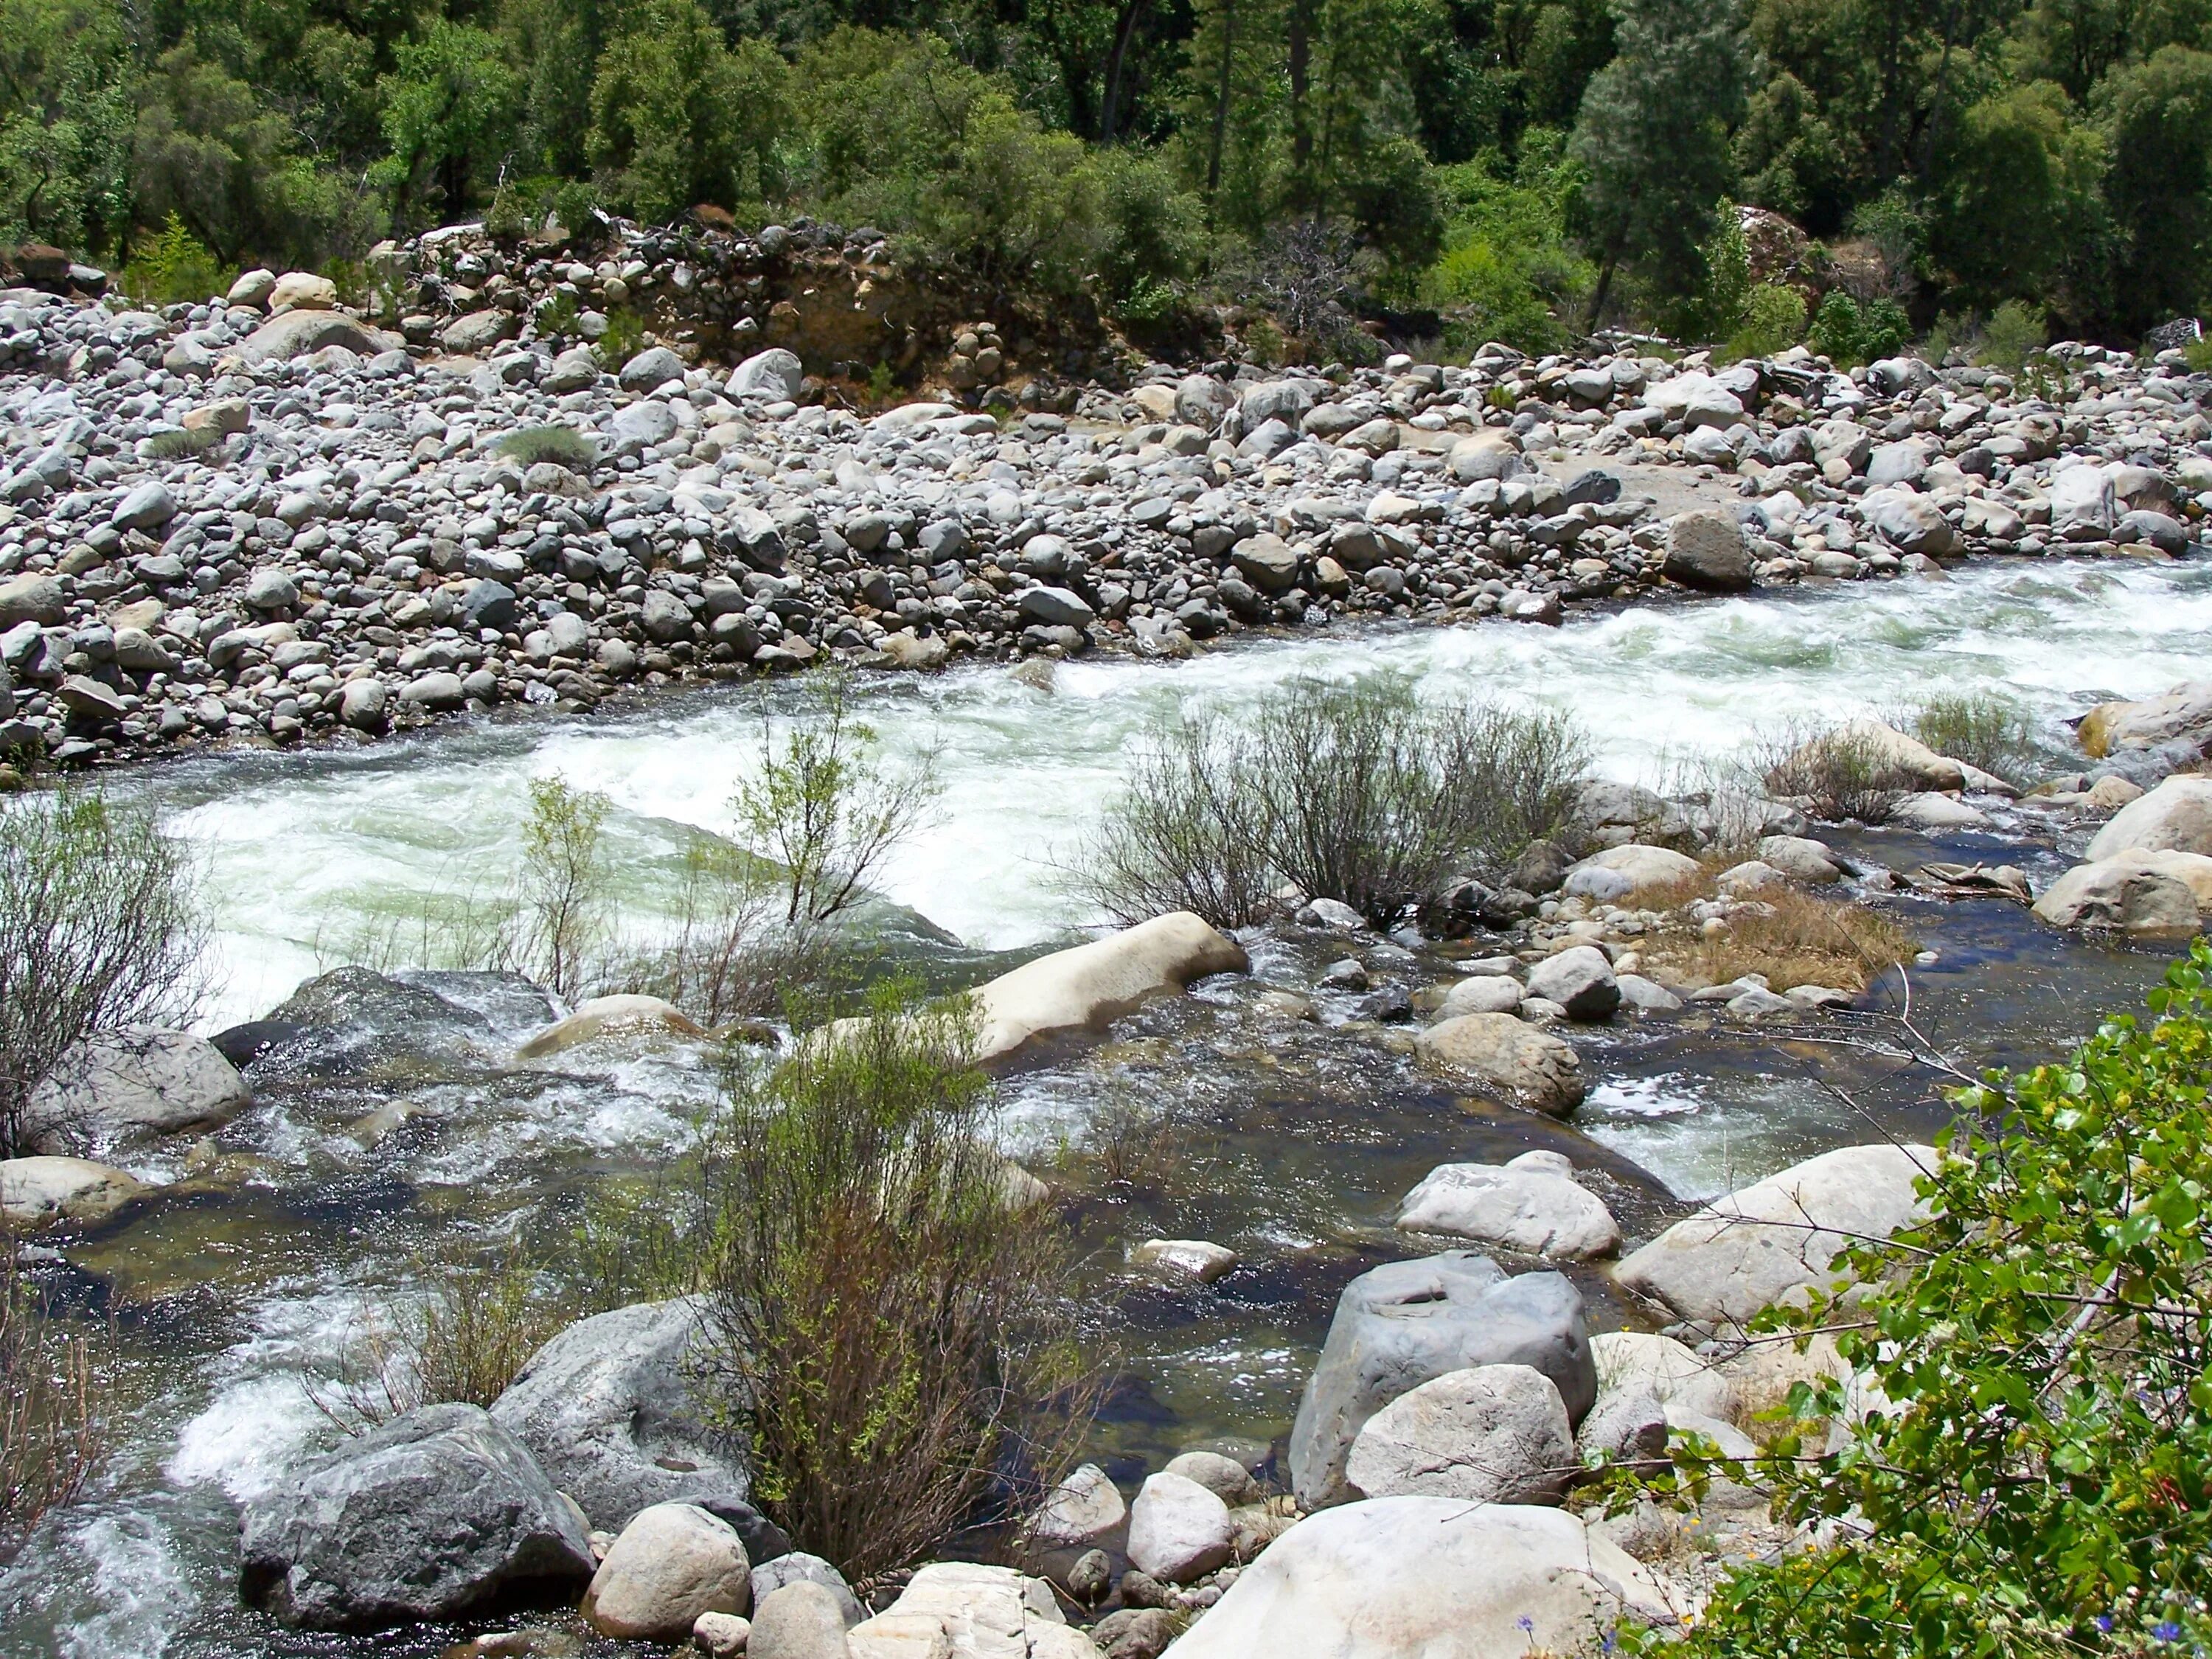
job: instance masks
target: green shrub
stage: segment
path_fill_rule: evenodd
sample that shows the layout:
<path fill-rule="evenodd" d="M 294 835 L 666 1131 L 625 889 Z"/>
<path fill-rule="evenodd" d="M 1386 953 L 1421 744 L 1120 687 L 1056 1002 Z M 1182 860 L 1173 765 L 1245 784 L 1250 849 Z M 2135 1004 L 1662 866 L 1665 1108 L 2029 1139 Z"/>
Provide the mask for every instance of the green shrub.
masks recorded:
<path fill-rule="evenodd" d="M 2047 319 L 2040 307 L 2014 299 L 1999 306 L 1983 326 L 1975 356 L 1978 363 L 2016 374 L 2049 342 Z"/>
<path fill-rule="evenodd" d="M 726 1109 L 710 1141 L 711 1314 L 726 1409 L 752 1439 L 756 1498 L 799 1543 L 860 1579 L 905 1565 L 974 1518 L 994 1483 L 1028 1474 L 1032 1491 L 1049 1478 L 1081 1419 L 1065 1402 L 1085 1374 L 1066 1287 L 1070 1251 L 1058 1218 L 1018 1195 L 998 1150 L 988 1080 L 971 1063 L 975 1029 L 964 1009 L 921 1007 L 887 988 L 857 1018 L 803 1038 L 781 1064 L 732 1066 Z"/>
<path fill-rule="evenodd" d="M 606 327 L 592 347 L 601 364 L 610 373 L 616 372 L 645 345 L 647 331 L 644 319 L 632 309 L 618 307 L 606 313 Z"/>
<path fill-rule="evenodd" d="M 2212 949 L 2201 939 L 2148 998 L 2153 1020 L 2112 1017 L 2069 1060 L 1960 1091 L 1961 1124 L 1942 1139 L 1942 1165 L 1921 1184 L 1929 1216 L 1888 1242 L 1861 1241 L 1837 1267 L 1863 1290 L 1761 1316 L 1759 1328 L 1802 1337 L 1826 1330 L 1859 1382 L 1796 1386 L 1765 1453 L 1754 1462 L 1686 1457 L 1690 1485 L 1720 1472 L 1773 1492 L 1777 1518 L 1816 1526 L 1805 1548 L 1734 1566 L 1678 1653 L 1775 1659 L 2191 1653 L 2212 1635 L 2203 1595 L 2212 1577 L 2212 1283 L 2207 1246 L 2212 1133 L 2203 1080 L 2212 1067 Z"/>
<path fill-rule="evenodd" d="M 1937 696 L 1924 702 L 1899 725 L 1933 750 L 2016 784 L 2027 782 L 2040 753 L 2033 723 L 2020 706 L 2002 696 L 1987 692 Z"/>
<path fill-rule="evenodd" d="M 344 1372 L 334 1385 L 308 1387 L 316 1408 L 349 1433 L 358 1433 L 422 1406 L 453 1403 L 490 1407 L 539 1347 L 592 1309 L 564 1293 L 511 1241 L 491 1250 L 454 1249 L 436 1259 L 414 1263 L 406 1288 L 372 1300 L 352 1335 Z"/>
<path fill-rule="evenodd" d="M 155 307 L 180 303 L 201 303 L 226 292 L 236 272 L 222 269 L 213 252 L 190 231 L 178 215 L 170 213 L 162 229 L 137 248 L 119 275 L 123 292 L 138 305 Z"/>
<path fill-rule="evenodd" d="M 1802 802 L 1805 811 L 1824 822 L 1887 823 L 1904 797 L 1917 787 L 1911 775 L 1900 769 L 1877 735 L 1852 724 L 1825 730 L 1791 726 L 1767 744 L 1763 781 L 1774 794 Z"/>
<path fill-rule="evenodd" d="M 1455 349 L 1469 350 L 1495 338 L 1538 356 L 1565 345 L 1568 331 L 1560 319 L 1583 301 L 1595 278 L 1594 268 L 1569 245 L 1564 215 L 1571 187 L 1555 134 L 1535 133 L 1525 139 L 1518 162 L 1509 173 L 1494 155 L 1436 170 L 1447 206 L 1443 253 L 1416 285 L 1418 298 L 1446 312 L 1447 340 Z"/>
<path fill-rule="evenodd" d="M 599 459 L 597 445 L 592 440 L 567 426 L 551 425 L 522 428 L 500 440 L 495 447 L 495 453 L 525 467 L 547 461 L 580 473 L 588 473 Z"/>
<path fill-rule="evenodd" d="M 221 447 L 227 435 L 210 426 L 198 428 L 174 428 L 157 433 L 142 441 L 138 447 L 142 459 L 150 461 L 164 461 L 200 458 Z"/>
<path fill-rule="evenodd" d="M 768 732 L 768 752 L 757 769 L 742 781 L 731 803 L 740 837 L 780 868 L 787 925 L 816 927 L 848 909 L 865 896 L 866 884 L 895 849 L 926 822 L 939 788 L 929 757 L 915 767 L 891 775 L 876 769 L 875 732 L 856 716 L 847 682 L 826 672 L 810 682 L 813 708 L 779 740 Z"/>
<path fill-rule="evenodd" d="M 174 1026 L 188 1023 L 200 1000 L 204 931 L 190 855 L 142 811 L 109 804 L 97 795 L 64 791 L 20 799 L 0 809 L 0 1158 L 30 1152 L 26 1109 L 32 1093 L 68 1049 L 88 1037 L 133 1024 Z M 76 1125 L 42 1126 L 68 1140 Z"/>
<path fill-rule="evenodd" d="M 1346 684 L 1297 680 L 1263 699 L 1249 727 L 1234 731 L 1211 720 L 1185 720 L 1158 733 L 1079 861 L 1077 890 L 1120 919 L 1134 921 L 1170 908 L 1190 908 L 1220 926 L 1242 926 L 1262 912 L 1279 884 L 1347 903 L 1387 928 L 1436 899 L 1451 877 L 1499 869 L 1565 820 L 1587 764 L 1582 734 L 1565 716 L 1492 705 L 1429 709 L 1417 702 L 1404 681 L 1376 676 Z"/>
<path fill-rule="evenodd" d="M 1797 343 L 1805 334 L 1808 311 L 1802 295 L 1786 284 L 1767 283 L 1753 287 L 1746 302 L 1741 324 L 1728 343 L 1723 355 L 1731 358 L 1770 357 Z"/>
<path fill-rule="evenodd" d="M 1832 289 L 1824 298 L 1814 318 L 1808 339 L 1816 350 L 1842 368 L 1874 361 L 1900 351 L 1911 336 L 1910 319 L 1900 305 L 1886 296 L 1875 299 L 1863 307 L 1845 291 Z"/>
<path fill-rule="evenodd" d="M 2185 361 L 2192 372 L 2200 373 L 2212 372 L 2212 337 L 2201 336 L 2184 347 Z"/>
<path fill-rule="evenodd" d="M 612 802 L 601 793 L 574 789 L 557 773 L 530 782 L 531 811 L 523 830 L 520 884 L 521 955 L 531 977 L 566 1000 L 579 998 L 607 947 L 611 924 L 609 886 L 612 872 L 603 847 L 603 830 Z"/>

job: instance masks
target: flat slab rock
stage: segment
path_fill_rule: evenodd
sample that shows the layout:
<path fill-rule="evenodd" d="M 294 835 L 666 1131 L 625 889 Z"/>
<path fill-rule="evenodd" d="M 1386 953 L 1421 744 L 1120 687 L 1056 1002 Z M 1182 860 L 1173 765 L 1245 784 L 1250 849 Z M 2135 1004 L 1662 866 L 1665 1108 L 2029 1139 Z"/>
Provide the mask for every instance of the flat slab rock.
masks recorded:
<path fill-rule="evenodd" d="M 1048 1583 L 1004 1567 L 962 1563 L 934 1563 L 920 1569 L 891 1607 L 865 1620 L 846 1633 L 850 1659 L 1098 1659 L 1098 1650 L 1088 1636 L 1067 1625 Z"/>
<path fill-rule="evenodd" d="M 1622 1287 L 1662 1304 L 1679 1319 L 1702 1325 L 1741 1324 L 1768 1305 L 1832 1280 L 1831 1263 L 1856 1240 L 1887 1237 L 1925 1212 L 1913 1189 L 1916 1178 L 1938 1167 L 1934 1148 L 1920 1145 L 1875 1145 L 1839 1148 L 1795 1165 L 1709 1204 L 1623 1261 L 1614 1276 Z"/>

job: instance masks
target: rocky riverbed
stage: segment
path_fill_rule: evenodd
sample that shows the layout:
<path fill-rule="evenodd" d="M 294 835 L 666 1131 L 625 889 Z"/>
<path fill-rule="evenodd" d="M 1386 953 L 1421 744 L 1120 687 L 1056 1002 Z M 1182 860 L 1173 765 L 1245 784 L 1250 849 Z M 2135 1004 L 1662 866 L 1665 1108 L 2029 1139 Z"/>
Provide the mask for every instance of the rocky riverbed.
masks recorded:
<path fill-rule="evenodd" d="M 1729 366 L 1624 351 L 1535 362 L 1488 346 L 1465 366 L 1392 358 L 1380 369 L 1279 370 L 1225 361 L 1194 372 L 1103 351 L 1068 358 L 1112 384 L 1036 379 L 1043 343 L 988 319 L 948 329 L 949 355 L 898 353 L 915 392 L 882 409 L 820 358 L 819 294 L 848 292 L 864 315 L 881 254 L 865 237 L 830 258 L 842 287 L 792 261 L 789 235 L 681 242 L 620 229 L 598 259 L 497 245 L 465 226 L 377 251 L 380 303 L 352 315 L 323 278 L 248 272 L 226 296 L 155 313 L 23 289 L 1 297 L 0 747 L 63 765 L 228 744 L 370 736 L 506 702 L 580 711 L 645 690 L 836 660 L 893 668 L 1098 650 L 1174 656 L 1243 629 L 1305 631 L 1388 619 L 1453 624 L 1495 614 L 1527 623 L 1692 590 L 1926 575 L 1960 558 L 2092 553 L 2164 561 L 2196 544 L 2212 487 L 2203 377 L 2181 361 L 2067 345 L 2020 377 L 1899 358 L 1842 373 L 1802 350 Z M 609 331 L 625 303 L 653 295 L 667 344 Z"/>

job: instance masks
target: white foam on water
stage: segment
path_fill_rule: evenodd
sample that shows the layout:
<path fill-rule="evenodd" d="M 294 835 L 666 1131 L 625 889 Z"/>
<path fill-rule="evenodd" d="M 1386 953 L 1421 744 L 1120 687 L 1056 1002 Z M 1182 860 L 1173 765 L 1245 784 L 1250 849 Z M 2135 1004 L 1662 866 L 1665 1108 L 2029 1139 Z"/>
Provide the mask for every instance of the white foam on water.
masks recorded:
<path fill-rule="evenodd" d="M 106 1510 L 70 1528 L 66 1547 L 83 1556 L 91 1569 L 89 1587 L 100 1610 L 74 1621 L 58 1632 L 62 1659 L 113 1659 L 119 1655 L 153 1659 L 167 1650 L 171 1638 L 198 1607 L 198 1599 L 185 1575 L 174 1539 L 157 1518 L 138 1510 Z"/>
<path fill-rule="evenodd" d="M 996 667 L 866 684 L 862 708 L 894 763 L 929 760 L 943 788 L 936 821 L 899 851 L 883 883 L 888 894 L 978 946 L 1030 945 L 1091 919 L 1057 878 L 1118 785 L 1132 749 L 1148 728 L 1186 704 L 1241 718 L 1266 691 L 1296 676 L 1399 671 L 1430 699 L 1503 697 L 1569 710 L 1589 728 L 1607 775 L 1651 782 L 1686 760 L 1735 755 L 1785 722 L 1891 709 L 1941 693 L 1999 689 L 2050 717 L 2107 695 L 2143 696 L 2204 672 L 2212 619 L 2212 570 L 2112 562 L 1982 564 L 1942 580 L 1916 580 L 1630 609 L 1548 629 L 1499 623 L 1249 643 L 1172 665 L 1107 659 L 1059 664 L 1053 691 L 1033 690 Z M 349 930 L 422 894 L 495 893 L 508 879 L 531 778 L 556 772 L 617 802 L 616 846 L 629 866 L 674 847 L 666 823 L 726 832 L 732 793 L 768 742 L 763 715 L 791 706 L 789 688 L 743 687 L 626 720 L 561 723 L 483 743 L 427 741 L 379 757 L 253 772 L 213 800 L 199 773 L 169 820 L 205 857 L 217 919 L 223 992 L 210 1025 L 264 1013 L 304 976 L 338 960 Z"/>

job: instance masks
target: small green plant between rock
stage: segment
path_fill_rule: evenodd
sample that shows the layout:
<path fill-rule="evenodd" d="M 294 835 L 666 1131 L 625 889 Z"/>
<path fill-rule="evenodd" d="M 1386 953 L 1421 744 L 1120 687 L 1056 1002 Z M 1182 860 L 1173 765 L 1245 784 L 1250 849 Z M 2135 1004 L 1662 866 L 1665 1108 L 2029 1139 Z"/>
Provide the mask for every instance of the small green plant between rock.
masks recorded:
<path fill-rule="evenodd" d="M 599 448 L 592 441 L 567 426 L 547 425 L 522 428 L 500 440 L 495 447 L 495 453 L 526 467 L 546 461 L 587 475 L 599 460 Z"/>

